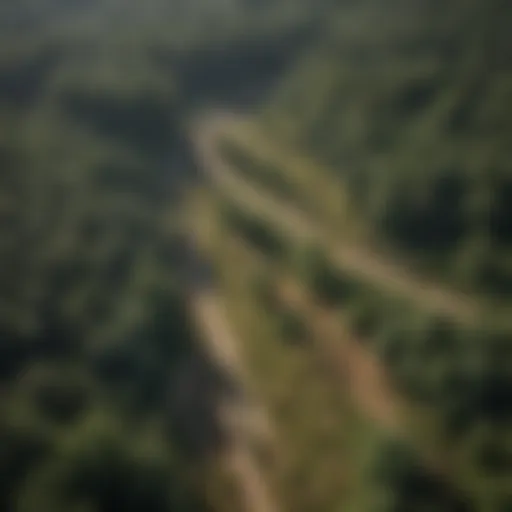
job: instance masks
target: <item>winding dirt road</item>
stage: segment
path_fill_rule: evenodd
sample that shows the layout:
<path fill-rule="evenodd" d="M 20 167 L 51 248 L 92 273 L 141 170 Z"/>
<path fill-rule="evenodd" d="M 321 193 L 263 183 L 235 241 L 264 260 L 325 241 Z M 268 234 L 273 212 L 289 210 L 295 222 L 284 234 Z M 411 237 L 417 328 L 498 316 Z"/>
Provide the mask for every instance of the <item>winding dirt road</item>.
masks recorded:
<path fill-rule="evenodd" d="M 426 281 L 404 268 L 362 248 L 332 242 L 330 236 L 320 225 L 293 206 L 273 196 L 272 193 L 244 180 L 223 158 L 217 147 L 218 140 L 224 134 L 235 129 L 239 120 L 236 115 L 220 111 L 204 114 L 194 120 L 191 126 L 191 138 L 195 146 L 197 156 L 203 169 L 217 186 L 234 201 L 238 202 L 243 208 L 269 220 L 286 235 L 291 235 L 299 239 L 314 241 L 324 246 L 331 261 L 341 269 L 370 282 L 376 283 L 390 292 L 420 303 L 427 310 L 447 314 L 463 322 L 473 321 L 478 314 L 478 307 L 468 298 Z"/>
<path fill-rule="evenodd" d="M 226 393 L 218 407 L 218 419 L 229 443 L 224 453 L 225 463 L 238 483 L 244 512 L 278 512 L 280 509 L 259 468 L 254 452 L 254 441 L 262 445 L 271 445 L 274 441 L 270 422 L 263 408 L 250 399 L 245 370 L 237 350 L 237 344 L 231 331 L 219 298 L 213 290 L 203 287 L 192 292 L 189 298 L 189 305 L 192 318 L 195 322 L 205 350 L 214 364 L 221 369 L 223 374 L 227 375 L 232 383 L 230 392 Z"/>
<path fill-rule="evenodd" d="M 285 235 L 300 240 L 317 243 L 325 248 L 330 259 L 339 269 L 385 288 L 390 292 L 418 303 L 427 311 L 440 312 L 465 323 L 477 320 L 479 308 L 469 297 L 462 296 L 435 284 L 425 281 L 408 269 L 362 247 L 345 245 L 333 242 L 329 233 L 302 211 L 275 196 L 270 192 L 245 180 L 223 158 L 217 148 L 217 142 L 222 135 L 236 128 L 239 119 L 230 113 L 212 112 L 197 119 L 191 126 L 191 135 L 202 169 L 220 191 L 246 210 L 268 220 Z M 353 340 L 350 334 L 340 330 L 339 320 L 321 308 L 305 304 L 305 298 L 299 292 L 295 305 L 305 314 L 311 314 L 310 322 L 315 338 L 322 341 L 323 354 L 348 388 L 355 402 L 368 417 L 390 432 L 407 438 L 404 428 L 401 402 L 379 361 L 361 345 Z M 448 471 L 443 462 L 440 466 L 438 456 L 422 451 L 421 455 L 427 467 L 444 480 Z M 265 490 L 256 491 L 257 483 L 251 492 L 264 496 Z M 247 479 L 257 481 L 257 477 L 247 475 Z"/>

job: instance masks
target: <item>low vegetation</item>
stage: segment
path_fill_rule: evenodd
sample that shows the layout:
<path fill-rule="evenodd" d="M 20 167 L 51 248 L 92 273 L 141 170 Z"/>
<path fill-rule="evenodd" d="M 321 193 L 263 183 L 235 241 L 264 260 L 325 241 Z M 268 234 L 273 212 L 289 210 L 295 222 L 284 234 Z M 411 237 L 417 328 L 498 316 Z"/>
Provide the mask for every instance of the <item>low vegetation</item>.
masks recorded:
<path fill-rule="evenodd" d="M 320 247 L 299 247 L 272 224 L 223 200 L 220 212 L 221 232 L 212 245 L 227 306 L 283 446 L 266 468 L 282 499 L 284 510 L 326 512 L 352 506 L 352 511 L 429 509 L 509 512 L 511 508 L 511 324 L 507 317 L 512 289 L 511 130 L 512 89 L 510 31 L 512 11 L 507 0 L 358 0 L 278 0 L 273 2 L 186 0 L 96 0 L 92 1 L 24 0 L 0 3 L 0 446 L 0 510 L 19 512 L 97 512 L 111 509 L 208 512 L 237 509 L 235 494 L 219 460 L 210 456 L 210 444 L 198 455 L 172 407 L 180 376 L 191 361 L 202 361 L 187 314 L 183 246 L 174 229 L 184 187 L 198 178 L 185 131 L 189 115 L 206 104 L 263 105 L 256 131 L 267 136 L 251 145 L 226 137 L 220 151 L 249 181 L 316 217 L 317 223 L 340 238 L 355 240 L 415 265 L 421 272 L 473 296 L 485 295 L 493 307 L 472 328 L 440 315 L 426 314 L 415 301 L 402 299 L 334 267 Z M 385 435 L 360 417 L 332 381 L 315 350 L 308 322 L 276 301 L 276 272 L 293 273 L 326 308 L 338 308 L 341 322 L 380 359 L 411 405 L 410 431 L 444 448 L 451 483 L 462 490 L 468 506 L 454 503 L 447 485 L 426 474 L 412 446 Z"/>
<path fill-rule="evenodd" d="M 270 190 L 287 201 L 294 203 L 303 204 L 296 191 L 283 174 L 280 168 L 271 162 L 261 159 L 250 153 L 242 147 L 238 145 L 231 139 L 227 137 L 219 141 L 219 150 L 224 159 L 228 162 L 242 175 L 252 182 L 254 182 L 263 187 Z"/>
<path fill-rule="evenodd" d="M 301 282 L 305 283 L 326 306 L 341 308 L 342 321 L 350 326 L 351 332 L 378 354 L 400 389 L 411 403 L 427 408 L 437 419 L 433 431 L 427 434 L 431 442 L 450 445 L 449 456 L 455 462 L 455 479 L 476 506 L 483 508 L 490 498 L 506 502 L 508 494 L 506 480 L 509 469 L 507 463 L 496 465 L 493 470 L 477 454 L 487 446 L 508 442 L 500 434 L 506 427 L 509 415 L 508 408 L 512 386 L 507 371 L 509 330 L 490 320 L 476 328 L 465 325 L 442 315 L 428 314 L 413 303 L 388 294 L 369 283 L 342 272 L 331 264 L 320 248 L 308 246 L 294 249 L 288 240 L 282 239 L 282 244 L 288 244 L 287 259 L 283 260 L 280 252 L 281 268 L 291 268 Z M 281 333 L 297 335 L 303 328 L 303 323 L 286 311 L 279 311 L 279 324 L 287 328 Z M 244 232 L 233 230 L 255 249 L 261 252 L 261 246 Z M 488 484 L 495 478 L 503 479 L 503 487 Z M 270 282 L 265 283 L 266 297 L 270 296 Z M 486 434 L 478 434 L 478 443 L 473 438 L 483 428 Z M 275 254 L 266 252 L 265 256 L 272 259 Z M 232 231 L 234 224 L 227 224 Z"/>
<path fill-rule="evenodd" d="M 274 259 L 282 259 L 286 254 L 287 241 L 284 238 L 270 223 L 262 220 L 256 216 L 241 210 L 228 200 L 220 204 L 220 214 L 224 223 L 243 238 L 249 240 L 263 254 Z"/>
<path fill-rule="evenodd" d="M 266 474 L 276 487 L 284 509 L 301 511 L 336 510 L 344 503 L 350 470 L 343 456 L 351 426 L 346 420 L 343 400 L 332 386 L 329 378 L 307 345 L 297 344 L 296 329 L 283 331 L 283 326 L 286 319 L 275 298 L 272 269 L 262 264 L 257 254 L 245 251 L 227 225 L 217 225 L 217 242 L 209 246 L 220 275 L 220 284 L 226 303 L 228 313 L 241 343 L 241 347 L 259 395 L 263 398 L 274 424 L 277 438 L 273 465 L 266 468 Z M 247 282 L 256 284 L 248 287 Z"/>
<path fill-rule="evenodd" d="M 510 247 L 511 219 L 507 198 L 510 193 L 510 160 L 511 114 L 509 106 L 511 90 L 510 48 L 507 43 L 512 11 L 502 0 L 441 3 L 435 0 L 411 2 L 365 0 L 341 4 L 324 36 L 296 66 L 283 82 L 263 113 L 264 132 L 308 152 L 331 168 L 333 187 L 341 182 L 352 197 L 360 215 L 372 229 L 372 238 L 414 260 L 426 271 L 470 292 L 479 291 L 503 299 L 510 294 Z"/>
<path fill-rule="evenodd" d="M 470 510 L 439 477 L 435 477 L 425 467 L 424 461 L 418 461 L 415 449 L 407 446 L 403 440 L 389 438 L 374 425 L 362 418 L 346 389 L 339 385 L 339 376 L 334 375 L 315 343 L 297 343 L 311 339 L 312 333 L 308 320 L 282 303 L 277 294 L 277 286 L 286 261 L 278 265 L 268 255 L 261 259 L 258 245 L 252 245 L 250 238 L 240 238 L 240 233 L 233 230 L 231 224 L 221 224 L 215 236 L 222 240 L 210 246 L 217 266 L 221 271 L 221 281 L 228 306 L 258 387 L 263 394 L 277 425 L 277 434 L 283 436 L 279 451 L 280 469 L 274 468 L 274 478 L 281 482 L 284 496 L 294 495 L 293 510 L 335 510 L 341 505 L 350 510 L 372 510 L 374 506 L 393 511 L 397 507 L 413 509 L 428 501 L 437 510 Z M 295 444 L 295 440 L 303 426 L 301 417 L 316 417 L 310 427 L 319 432 Z M 329 424 L 329 441 L 312 436 L 328 436 L 323 429 L 324 415 L 333 415 L 328 407 L 336 407 L 339 413 L 335 422 L 326 420 L 325 429 Z M 323 447 L 334 455 L 331 467 L 326 462 Z M 392 463 L 396 463 L 396 472 L 387 473 L 383 468 Z M 324 407 L 326 397 L 333 395 L 337 402 Z M 332 482 L 332 477 L 341 479 L 331 489 L 326 482 Z M 291 476 L 297 472 L 302 475 L 300 483 Z M 333 474 L 329 477 L 324 473 L 328 467 Z M 311 453 L 306 460 L 306 443 Z M 216 219 L 222 223 L 225 218 L 220 214 Z M 318 486 L 323 492 L 318 494 L 313 491 Z M 234 271 L 233 261 L 240 262 Z M 293 463 L 285 457 L 292 457 Z"/>

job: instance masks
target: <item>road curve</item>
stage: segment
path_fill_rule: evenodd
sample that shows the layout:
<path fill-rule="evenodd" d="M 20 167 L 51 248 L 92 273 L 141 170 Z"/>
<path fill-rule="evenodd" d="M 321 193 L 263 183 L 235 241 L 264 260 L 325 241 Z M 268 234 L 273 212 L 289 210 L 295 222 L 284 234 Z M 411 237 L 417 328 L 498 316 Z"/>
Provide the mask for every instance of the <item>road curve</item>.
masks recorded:
<path fill-rule="evenodd" d="M 360 247 L 331 242 L 328 234 L 321 226 L 295 207 L 273 196 L 271 192 L 246 181 L 220 155 L 217 142 L 222 135 L 239 120 L 237 116 L 223 111 L 212 111 L 196 118 L 191 124 L 190 131 L 196 154 L 202 168 L 217 187 L 245 209 L 272 221 L 275 226 L 285 234 L 319 243 L 327 249 L 327 254 L 337 267 L 367 281 L 376 283 L 391 292 L 419 303 L 427 310 L 446 314 L 463 322 L 473 321 L 478 315 L 478 308 L 469 298 L 445 289 L 423 280 L 406 269 Z"/>

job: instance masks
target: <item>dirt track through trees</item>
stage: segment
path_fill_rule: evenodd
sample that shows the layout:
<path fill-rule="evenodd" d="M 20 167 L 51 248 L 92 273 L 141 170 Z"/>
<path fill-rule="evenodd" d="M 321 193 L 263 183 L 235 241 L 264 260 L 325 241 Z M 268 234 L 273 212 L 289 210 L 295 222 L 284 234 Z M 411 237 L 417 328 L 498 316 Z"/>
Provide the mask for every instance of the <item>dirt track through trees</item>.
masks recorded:
<path fill-rule="evenodd" d="M 260 438 L 262 443 L 273 443 L 272 432 L 269 420 L 264 411 L 248 401 L 245 371 L 237 350 L 237 344 L 233 337 L 219 298 L 213 291 L 203 290 L 193 294 L 190 299 L 190 308 L 206 350 L 215 363 L 233 377 L 234 393 L 227 397 L 218 409 L 219 420 L 228 440 L 224 456 L 225 463 L 238 483 L 245 512 L 278 512 L 280 509 L 262 474 L 250 445 L 249 438 L 256 436 Z"/>
<path fill-rule="evenodd" d="M 222 158 L 217 148 L 219 137 L 237 120 L 231 113 L 215 113 L 201 118 L 193 124 L 192 135 L 198 157 L 204 170 L 217 186 L 234 201 L 244 208 L 269 220 L 286 235 L 292 235 L 298 238 L 317 242 L 325 247 L 330 258 L 339 268 L 367 281 L 375 283 L 393 293 L 420 303 L 424 309 L 444 313 L 465 322 L 474 320 L 478 312 L 478 308 L 469 298 L 423 280 L 411 272 L 363 248 L 334 242 L 321 226 L 293 206 L 274 197 L 271 192 L 246 181 Z"/>

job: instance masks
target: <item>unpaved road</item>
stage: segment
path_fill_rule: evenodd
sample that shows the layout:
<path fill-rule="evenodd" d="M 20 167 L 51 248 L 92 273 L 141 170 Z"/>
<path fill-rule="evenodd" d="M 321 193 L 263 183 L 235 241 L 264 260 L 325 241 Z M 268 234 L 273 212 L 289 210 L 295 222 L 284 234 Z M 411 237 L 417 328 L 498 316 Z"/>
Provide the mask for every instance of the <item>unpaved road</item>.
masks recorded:
<path fill-rule="evenodd" d="M 320 225 L 293 206 L 273 196 L 271 192 L 246 181 L 224 160 L 217 147 L 218 139 L 231 128 L 236 127 L 237 117 L 230 113 L 222 112 L 212 112 L 197 118 L 191 125 L 191 135 L 201 166 L 216 185 L 234 201 L 244 208 L 269 220 L 286 235 L 292 235 L 297 238 L 317 242 L 325 247 L 330 258 L 341 270 L 349 272 L 369 282 L 374 282 L 392 293 L 420 303 L 426 310 L 443 313 L 465 322 L 473 320 L 477 317 L 478 307 L 467 297 L 442 288 L 420 278 L 408 270 L 362 248 L 332 242 L 330 236 Z"/>
<path fill-rule="evenodd" d="M 219 297 L 211 290 L 206 288 L 194 289 L 189 298 L 190 310 L 204 348 L 214 364 L 222 369 L 225 374 L 229 376 L 233 384 L 231 392 L 226 394 L 218 408 L 219 421 L 228 441 L 224 456 L 226 464 L 239 486 L 244 512 L 278 512 L 279 510 L 274 497 L 269 489 L 255 458 L 253 447 L 254 440 L 262 445 L 269 445 L 273 443 L 270 421 L 262 408 L 250 399 L 245 371 L 237 350 L 237 345 L 228 323 Z"/>
<path fill-rule="evenodd" d="M 238 122 L 237 116 L 216 112 L 200 118 L 191 129 L 198 156 L 204 169 L 215 184 L 227 195 L 245 209 L 269 220 L 286 235 L 292 235 L 296 238 L 317 242 L 326 248 L 331 259 L 341 270 L 350 272 L 365 280 L 374 282 L 394 293 L 419 303 L 427 310 L 441 312 L 464 322 L 475 320 L 479 308 L 468 298 L 423 281 L 411 272 L 363 248 L 346 246 L 331 242 L 329 234 L 302 212 L 264 190 L 244 180 L 222 157 L 217 149 L 219 137 Z M 291 294 L 284 298 L 291 303 L 304 315 L 310 315 L 309 322 L 314 336 L 322 345 L 322 355 L 336 374 L 348 388 L 354 402 L 366 416 L 389 432 L 408 439 L 403 413 L 404 404 L 389 379 L 387 373 L 378 359 L 341 327 L 339 320 L 319 305 L 313 305 L 296 286 L 291 286 Z M 444 481 L 449 471 L 445 461 L 441 462 L 437 454 L 426 453 L 423 449 L 421 455 L 426 466 Z"/>
<path fill-rule="evenodd" d="M 269 442 L 273 441 L 273 432 L 269 418 L 261 405 L 256 402 L 251 392 L 245 367 L 239 354 L 237 342 L 232 332 L 223 307 L 221 299 L 214 291 L 206 290 L 191 295 L 189 302 L 192 314 L 202 336 L 204 347 L 212 361 L 228 375 L 233 385 L 228 406 L 240 413 L 239 417 L 233 413 L 233 418 L 238 418 L 242 421 L 246 420 L 247 428 L 250 428 L 253 435 Z"/>
<path fill-rule="evenodd" d="M 466 501 L 461 498 L 464 494 L 453 480 L 454 471 L 451 466 L 450 455 L 437 449 L 432 449 L 419 445 L 409 429 L 407 405 L 389 377 L 388 373 L 375 354 L 349 332 L 343 324 L 336 311 L 331 311 L 317 301 L 293 279 L 285 278 L 278 287 L 278 296 L 284 305 L 293 309 L 307 320 L 312 336 L 319 348 L 327 368 L 332 370 L 333 376 L 340 381 L 341 386 L 348 391 L 352 402 L 363 415 L 389 434 L 409 442 L 416 450 L 424 467 L 431 477 L 435 478 L 445 494 L 445 498 L 454 511 L 468 511 Z"/>

